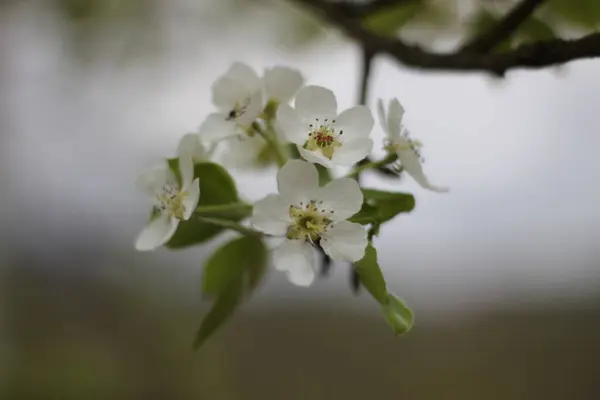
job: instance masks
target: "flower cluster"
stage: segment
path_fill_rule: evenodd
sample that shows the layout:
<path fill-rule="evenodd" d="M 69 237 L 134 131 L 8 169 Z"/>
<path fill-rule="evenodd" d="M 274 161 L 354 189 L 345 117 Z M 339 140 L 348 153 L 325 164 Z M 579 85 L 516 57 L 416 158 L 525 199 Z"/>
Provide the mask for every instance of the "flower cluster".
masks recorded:
<path fill-rule="evenodd" d="M 361 165 L 371 152 L 374 144 L 370 136 L 374 123 L 371 111 L 366 106 L 355 106 L 338 114 L 337 100 L 332 90 L 319 86 L 303 86 L 304 80 L 300 72 L 286 67 L 268 68 L 261 77 L 249 66 L 236 62 L 212 85 L 212 100 L 217 110 L 209 114 L 196 132 L 183 135 L 178 148 L 178 175 L 165 164 L 142 175 L 138 183 L 154 198 L 154 210 L 150 223 L 143 229 L 136 242 L 137 250 L 152 250 L 167 243 L 176 231 L 180 221 L 188 221 L 196 209 L 200 196 L 199 177 L 194 178 L 194 164 L 215 159 L 215 150 L 221 146 L 221 154 L 233 163 L 238 159 L 245 165 L 257 160 L 261 151 L 266 154 L 265 161 L 277 162 L 280 167 L 277 177 L 279 194 L 268 195 L 254 205 L 251 220 L 252 227 L 265 235 L 285 239 L 271 252 L 276 269 L 287 271 L 290 282 L 304 287 L 313 281 L 317 265 L 315 249 L 321 250 L 335 261 L 358 262 L 363 256 L 368 242 L 366 229 L 361 224 L 347 221 L 360 211 L 364 201 L 361 189 L 356 180 L 346 177 L 333 180 L 319 188 L 319 176 L 315 164 L 329 169 Z M 423 172 L 420 142 L 410 139 L 402 124 L 404 110 L 397 99 L 392 99 L 386 110 L 381 99 L 378 103 L 378 112 L 381 125 L 387 136 L 383 148 L 389 153 L 384 162 L 370 163 L 379 167 L 387 165 L 396 171 L 403 169 L 423 188 L 443 193 L 447 188 L 432 185 Z M 293 158 L 294 153 L 303 160 Z"/>

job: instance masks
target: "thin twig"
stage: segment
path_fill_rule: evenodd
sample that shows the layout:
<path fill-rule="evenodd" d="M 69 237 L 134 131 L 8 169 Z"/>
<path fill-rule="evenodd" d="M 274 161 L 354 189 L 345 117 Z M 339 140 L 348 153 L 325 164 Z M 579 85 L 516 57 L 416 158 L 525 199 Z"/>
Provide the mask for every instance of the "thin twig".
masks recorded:
<path fill-rule="evenodd" d="M 414 45 L 408 45 L 398 38 L 382 36 L 369 31 L 358 21 L 341 13 L 334 3 L 330 3 L 322 0 L 292 0 L 298 3 L 307 6 L 319 13 L 328 21 L 375 54 L 381 53 L 388 54 L 404 65 L 421 69 L 463 72 L 487 72 L 499 76 L 503 76 L 507 70 L 518 68 L 529 68 L 534 69 L 563 64 L 570 61 L 588 58 L 600 57 L 600 33 L 593 33 L 576 40 L 566 40 L 560 39 L 524 44 L 510 51 L 499 53 L 484 54 L 460 52 L 444 53 L 431 52 Z"/>
<path fill-rule="evenodd" d="M 485 53 L 491 50 L 508 38 L 534 13 L 537 8 L 543 4 L 546 0 L 522 0 L 513 7 L 505 16 L 505 17 L 487 31 L 468 42 L 462 47 L 460 51 L 465 52 Z"/>

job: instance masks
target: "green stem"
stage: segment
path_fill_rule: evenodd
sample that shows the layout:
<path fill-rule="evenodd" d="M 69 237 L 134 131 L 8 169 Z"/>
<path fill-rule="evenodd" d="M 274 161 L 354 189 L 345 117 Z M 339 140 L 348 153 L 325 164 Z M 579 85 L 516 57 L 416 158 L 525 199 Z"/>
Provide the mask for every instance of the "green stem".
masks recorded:
<path fill-rule="evenodd" d="M 263 235 L 262 233 L 251 228 L 242 225 L 236 222 L 228 220 L 217 218 L 206 217 L 200 216 L 195 216 L 198 220 L 206 223 L 215 225 L 219 226 L 236 231 L 244 235 L 249 236 L 253 236 L 262 237 Z"/>
<path fill-rule="evenodd" d="M 280 142 L 270 120 L 266 120 L 268 131 L 269 132 L 265 132 L 261 126 L 256 121 L 251 125 L 255 132 L 262 136 L 263 138 L 272 149 L 275 154 L 278 166 L 281 167 L 287 162 L 288 156 L 287 152 L 283 146 Z"/>
<path fill-rule="evenodd" d="M 235 211 L 249 212 L 253 209 L 253 205 L 242 202 L 234 203 L 219 205 L 215 205 L 199 206 L 195 209 L 195 213 L 203 214 L 220 213 L 220 212 Z"/>
<path fill-rule="evenodd" d="M 385 166 L 397 160 L 397 154 L 393 153 L 390 153 L 382 159 L 378 161 L 371 161 L 356 167 L 346 176 L 352 178 L 360 175 L 364 170 L 374 169 Z"/>

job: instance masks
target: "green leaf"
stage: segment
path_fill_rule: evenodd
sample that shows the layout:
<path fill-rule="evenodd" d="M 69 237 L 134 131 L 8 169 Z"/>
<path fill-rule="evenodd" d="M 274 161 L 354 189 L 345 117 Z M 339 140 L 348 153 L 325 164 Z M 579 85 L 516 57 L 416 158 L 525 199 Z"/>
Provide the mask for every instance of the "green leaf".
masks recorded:
<path fill-rule="evenodd" d="M 204 318 L 198 331 L 192 348 L 197 350 L 233 313 L 240 304 L 243 298 L 243 291 L 244 283 L 241 277 L 232 281 L 225 290 L 220 293 L 208 314 Z"/>
<path fill-rule="evenodd" d="M 243 236 L 227 243 L 216 250 L 205 264 L 202 286 L 203 293 L 209 295 L 216 295 L 222 292 L 234 281 L 241 278 L 243 282 L 247 282 L 252 290 L 260 282 L 267 268 L 268 252 L 263 240 L 257 237 L 249 236 Z"/>
<path fill-rule="evenodd" d="M 427 9 L 427 2 L 423 0 L 411 0 L 413 1 L 403 2 L 399 5 L 391 7 L 387 7 L 366 17 L 363 22 L 364 27 L 382 35 L 393 35 L 399 31 L 399 30 L 425 10 Z"/>
<path fill-rule="evenodd" d="M 235 203 L 239 202 L 239 199 L 235 182 L 224 168 L 217 164 L 205 162 L 195 164 L 194 171 L 194 177 L 199 178 L 200 184 L 200 195 L 199 206 L 220 205 Z M 181 248 L 208 241 L 223 231 L 224 228 L 215 225 L 202 222 L 197 220 L 192 216 L 190 220 L 181 222 L 176 232 L 166 246 L 173 249 Z M 230 215 L 228 219 L 236 222 L 241 220 L 248 215 L 237 212 Z M 176 160 L 170 159 L 169 164 L 175 173 L 179 174 L 178 166 Z"/>
<path fill-rule="evenodd" d="M 541 19 L 536 17 L 531 17 L 524 22 L 515 34 L 515 38 L 514 42 L 526 42 L 541 41 L 555 39 L 557 36 L 555 31 L 548 23 Z"/>
<path fill-rule="evenodd" d="M 382 307 L 383 312 L 387 321 L 392 327 L 396 335 L 401 335 L 411 330 L 414 322 L 413 314 L 411 310 L 401 299 L 390 293 L 387 296 L 387 300 Z"/>
<path fill-rule="evenodd" d="M 194 348 L 198 348 L 229 318 L 241 303 L 244 297 L 252 292 L 262 280 L 266 272 L 268 264 L 268 251 L 263 240 L 256 237 L 244 236 L 233 240 L 217 249 L 207 261 L 205 266 L 202 285 L 203 293 L 216 297 L 215 303 L 202 322 L 195 339 Z"/>
<path fill-rule="evenodd" d="M 597 0 L 550 0 L 543 10 L 548 12 L 555 19 L 561 22 L 566 23 L 574 27 L 588 29 L 598 28 L 600 25 L 600 2 Z"/>
<path fill-rule="evenodd" d="M 369 234 L 370 237 L 379 234 L 380 225 L 394 218 L 398 214 L 413 211 L 415 204 L 414 196 L 408 193 L 390 192 L 372 189 L 362 189 L 364 200 L 361 210 L 349 220 L 363 225 L 370 224 L 372 228 Z"/>
<path fill-rule="evenodd" d="M 492 27 L 497 25 L 503 16 L 498 13 L 494 13 L 483 7 L 475 12 L 467 24 L 467 38 L 472 39 L 489 31 Z M 500 52 L 509 50 L 512 46 L 512 38 L 509 37 L 494 47 L 492 50 Z"/>
<path fill-rule="evenodd" d="M 354 267 L 360 278 L 360 281 L 377 301 L 382 304 L 386 304 L 388 295 L 386 287 L 386 283 L 381 270 L 378 264 L 376 250 L 370 242 L 366 249 L 365 256 L 359 261 L 354 264 Z"/>

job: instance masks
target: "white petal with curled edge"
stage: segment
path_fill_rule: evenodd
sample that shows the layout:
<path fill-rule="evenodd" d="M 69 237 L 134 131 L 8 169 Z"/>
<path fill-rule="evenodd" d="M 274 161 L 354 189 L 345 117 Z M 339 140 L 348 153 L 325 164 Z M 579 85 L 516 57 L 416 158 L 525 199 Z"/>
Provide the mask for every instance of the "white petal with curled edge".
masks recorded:
<path fill-rule="evenodd" d="M 370 110 L 364 106 L 357 106 L 346 110 L 336 117 L 336 122 L 335 126 L 338 133 L 343 131 L 342 138 L 344 140 L 353 140 L 361 138 L 367 138 L 370 134 L 374 125 L 374 121 Z"/>
<path fill-rule="evenodd" d="M 184 198 L 183 203 L 185 211 L 184 214 L 184 220 L 189 220 L 189 219 L 195 210 L 198 204 L 200 196 L 199 178 L 196 178 L 189 187 L 185 188 L 185 191 L 189 194 Z"/>
<path fill-rule="evenodd" d="M 324 120 L 326 118 L 331 120 L 334 119 L 337 112 L 337 101 L 333 92 L 326 88 L 319 86 L 307 86 L 300 90 L 295 99 L 295 108 L 301 118 L 310 119 L 319 118 Z"/>
<path fill-rule="evenodd" d="M 286 234 L 288 228 L 292 222 L 289 212 L 290 205 L 283 196 L 272 194 L 255 203 L 251 222 L 255 228 L 267 234 L 277 236 L 282 236 Z"/>
<path fill-rule="evenodd" d="M 186 133 L 180 140 L 177 151 L 178 156 L 187 155 L 191 156 L 194 162 L 200 162 L 208 159 L 208 155 L 206 150 L 200 140 L 200 137 L 198 133 Z"/>
<path fill-rule="evenodd" d="M 280 194 L 285 197 L 288 201 L 298 201 L 312 198 L 318 189 L 319 185 L 319 181 L 317 169 L 311 164 L 307 162 L 299 160 L 289 160 L 279 171 L 277 175 L 278 189 Z"/>
<path fill-rule="evenodd" d="M 237 81 L 243 84 L 248 90 L 252 92 L 258 90 L 263 85 L 259 77 L 256 73 L 253 68 L 243 63 L 239 62 L 234 62 L 226 72 L 225 76 L 229 78 Z"/>
<path fill-rule="evenodd" d="M 238 81 L 225 76 L 218 78 L 212 86 L 212 99 L 214 104 L 225 112 L 229 111 L 238 103 L 247 97 L 249 92 L 248 88 Z"/>
<path fill-rule="evenodd" d="M 319 164 L 327 168 L 332 168 L 336 164 L 326 157 L 322 155 L 321 151 L 310 151 L 303 148 L 302 146 L 298 145 L 297 147 L 299 152 L 303 159 L 307 161 L 315 164 Z"/>
<path fill-rule="evenodd" d="M 237 129 L 235 121 L 227 121 L 225 115 L 220 113 L 213 113 L 208 115 L 199 128 L 199 133 L 202 139 L 209 141 L 213 141 L 237 135 Z"/>
<path fill-rule="evenodd" d="M 346 221 L 341 221 L 334 224 L 321 239 L 321 245 L 323 249 L 333 260 L 340 261 L 355 262 L 360 260 L 364 255 L 367 244 L 367 233 L 363 227 L 359 224 L 353 223 Z"/>
<path fill-rule="evenodd" d="M 323 209 L 335 211 L 329 216 L 332 220 L 337 221 L 344 220 L 354 215 L 361 209 L 363 202 L 363 195 L 358 184 L 355 180 L 348 178 L 340 178 L 332 181 L 320 189 L 317 198 L 324 203 L 320 205 Z"/>
<path fill-rule="evenodd" d="M 278 108 L 276 116 L 278 126 L 281 131 L 287 140 L 302 146 L 308 138 L 307 126 L 302 123 L 297 113 L 293 108 L 286 104 L 281 104 Z"/>
<path fill-rule="evenodd" d="M 350 166 L 363 159 L 371 152 L 373 145 L 373 141 L 369 138 L 362 138 L 353 140 L 346 142 L 339 148 L 335 150 L 332 159 L 335 164 L 343 166 Z"/>
<path fill-rule="evenodd" d="M 398 156 L 403 167 L 406 172 L 422 187 L 439 193 L 448 192 L 449 188 L 434 185 L 430 183 L 428 178 L 424 173 L 421 163 L 416 153 L 410 148 L 402 149 L 397 151 Z M 404 146 L 408 148 L 408 141 L 405 139 L 401 139 L 405 142 Z"/>
<path fill-rule="evenodd" d="M 380 125 L 385 133 L 389 135 L 389 129 L 387 121 L 386 114 L 383 101 L 382 99 L 378 99 L 377 106 L 378 114 Z"/>
<path fill-rule="evenodd" d="M 266 70 L 263 79 L 268 100 L 275 100 L 282 103 L 286 103 L 295 95 L 302 85 L 304 80 L 300 72 L 294 69 L 278 66 Z"/>
<path fill-rule="evenodd" d="M 194 174 L 194 166 L 191 155 L 185 155 L 185 154 L 179 157 L 179 168 L 181 176 L 181 185 L 180 190 L 186 190 L 190 186 L 193 180 Z"/>
<path fill-rule="evenodd" d="M 307 287 L 313 282 L 315 277 L 316 261 L 315 253 L 312 247 L 302 240 L 286 240 L 273 251 L 273 262 L 276 269 L 287 272 L 288 280 L 295 285 L 300 286 Z"/>
<path fill-rule="evenodd" d="M 150 196 L 154 196 L 162 191 L 163 187 L 168 181 L 170 177 L 170 171 L 167 164 L 164 162 L 155 166 L 147 171 L 143 172 L 136 180 L 136 186 L 141 190 L 145 192 Z"/>
<path fill-rule="evenodd" d="M 399 101 L 395 98 L 390 101 L 387 118 L 387 122 L 389 131 L 389 135 L 393 137 L 398 137 L 401 132 L 401 127 L 402 121 L 405 111 Z"/>
<path fill-rule="evenodd" d="M 153 220 L 143 228 L 136 241 L 135 246 L 136 250 L 141 251 L 152 251 L 168 242 L 175 232 L 179 223 L 179 220 L 175 218 L 170 218 L 166 215 L 162 215 Z"/>

